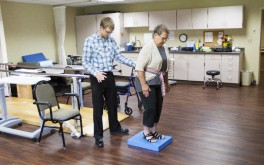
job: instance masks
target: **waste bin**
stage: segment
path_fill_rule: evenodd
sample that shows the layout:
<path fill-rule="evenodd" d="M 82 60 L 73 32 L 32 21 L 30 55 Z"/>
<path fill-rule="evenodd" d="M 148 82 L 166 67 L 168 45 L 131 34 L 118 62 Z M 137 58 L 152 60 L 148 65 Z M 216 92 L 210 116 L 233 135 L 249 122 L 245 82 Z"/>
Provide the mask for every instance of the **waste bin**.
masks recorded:
<path fill-rule="evenodd" d="M 250 86 L 252 81 L 252 71 L 242 71 L 242 86 Z"/>

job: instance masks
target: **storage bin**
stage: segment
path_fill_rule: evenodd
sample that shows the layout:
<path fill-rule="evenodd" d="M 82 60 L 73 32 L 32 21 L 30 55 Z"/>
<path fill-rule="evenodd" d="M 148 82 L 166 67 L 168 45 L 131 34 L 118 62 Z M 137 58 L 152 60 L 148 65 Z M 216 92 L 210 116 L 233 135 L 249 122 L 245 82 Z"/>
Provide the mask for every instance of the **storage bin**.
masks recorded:
<path fill-rule="evenodd" d="M 250 86 L 252 81 L 252 71 L 242 71 L 242 86 Z"/>

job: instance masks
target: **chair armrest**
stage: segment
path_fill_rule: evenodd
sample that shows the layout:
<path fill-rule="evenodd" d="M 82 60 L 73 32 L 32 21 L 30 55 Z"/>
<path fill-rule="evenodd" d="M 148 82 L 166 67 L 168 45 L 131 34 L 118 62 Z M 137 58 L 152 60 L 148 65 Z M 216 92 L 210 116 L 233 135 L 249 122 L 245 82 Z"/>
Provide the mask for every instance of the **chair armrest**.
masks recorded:
<path fill-rule="evenodd" d="M 76 99 L 78 104 L 78 108 L 80 111 L 80 106 L 79 95 L 75 93 L 62 93 L 61 96 L 71 96 L 76 97 Z"/>
<path fill-rule="evenodd" d="M 51 118 L 52 122 L 53 121 L 52 106 L 49 102 L 37 101 L 33 102 L 33 104 L 35 104 L 39 106 L 40 105 L 46 105 L 49 109 L 50 114 Z M 41 112 L 39 111 L 41 111 L 38 107 L 38 112 L 41 119 L 44 120 L 45 120 L 44 115 L 43 117 Z"/>
<path fill-rule="evenodd" d="M 48 102 L 36 101 L 34 102 L 33 103 L 33 104 L 40 105 L 47 105 L 48 107 L 52 107 L 52 105 Z"/>
<path fill-rule="evenodd" d="M 80 96 L 78 94 L 74 93 L 62 93 L 62 96 L 74 96 L 78 98 Z"/>

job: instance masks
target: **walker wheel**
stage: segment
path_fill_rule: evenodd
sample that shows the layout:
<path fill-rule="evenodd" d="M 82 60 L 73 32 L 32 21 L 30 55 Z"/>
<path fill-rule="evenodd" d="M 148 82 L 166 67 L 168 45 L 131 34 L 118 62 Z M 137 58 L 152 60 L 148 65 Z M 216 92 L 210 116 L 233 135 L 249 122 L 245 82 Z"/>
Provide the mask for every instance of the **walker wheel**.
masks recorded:
<path fill-rule="evenodd" d="M 125 110 L 125 112 L 127 115 L 131 115 L 133 111 L 132 110 L 130 107 L 126 107 Z"/>
<path fill-rule="evenodd" d="M 142 108 L 142 102 L 140 101 L 139 100 L 138 105 L 139 110 L 143 109 Z"/>

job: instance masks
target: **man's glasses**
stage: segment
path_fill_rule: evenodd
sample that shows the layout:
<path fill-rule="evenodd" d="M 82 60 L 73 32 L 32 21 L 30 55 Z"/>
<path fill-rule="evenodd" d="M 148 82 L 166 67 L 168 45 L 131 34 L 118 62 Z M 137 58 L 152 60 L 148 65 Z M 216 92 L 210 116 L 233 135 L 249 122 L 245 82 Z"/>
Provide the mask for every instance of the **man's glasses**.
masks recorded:
<path fill-rule="evenodd" d="M 110 34 L 114 31 L 107 31 L 105 28 L 104 31 L 108 34 Z"/>

